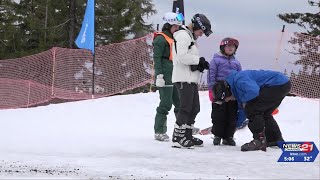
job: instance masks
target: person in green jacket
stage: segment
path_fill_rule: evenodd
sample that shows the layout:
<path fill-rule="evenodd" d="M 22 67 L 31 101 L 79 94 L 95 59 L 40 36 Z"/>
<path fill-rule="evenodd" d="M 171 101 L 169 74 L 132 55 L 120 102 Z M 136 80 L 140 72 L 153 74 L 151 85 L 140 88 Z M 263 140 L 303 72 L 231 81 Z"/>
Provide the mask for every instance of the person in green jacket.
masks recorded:
<path fill-rule="evenodd" d="M 153 53 L 154 67 L 155 83 L 159 92 L 160 96 L 160 101 L 159 105 L 156 109 L 156 114 L 155 118 L 154 129 L 155 133 L 154 138 L 159 141 L 169 141 L 169 136 L 166 134 L 167 130 L 167 116 L 173 104 L 175 106 L 174 113 L 177 114 L 179 110 L 180 103 L 179 96 L 177 90 L 172 83 L 172 69 L 173 71 L 172 54 L 171 49 L 174 42 L 173 37 L 173 33 L 178 30 L 184 19 L 182 14 L 172 13 L 174 12 L 167 12 L 163 18 L 164 24 L 162 28 L 162 32 L 155 33 L 155 37 L 153 41 Z"/>

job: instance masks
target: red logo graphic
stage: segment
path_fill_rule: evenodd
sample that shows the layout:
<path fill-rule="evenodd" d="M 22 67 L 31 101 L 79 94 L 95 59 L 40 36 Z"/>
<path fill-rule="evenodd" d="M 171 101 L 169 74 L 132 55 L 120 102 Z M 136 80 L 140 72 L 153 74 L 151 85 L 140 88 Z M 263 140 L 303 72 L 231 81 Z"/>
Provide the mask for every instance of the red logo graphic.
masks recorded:
<path fill-rule="evenodd" d="M 313 144 L 309 142 L 305 142 L 301 145 L 300 149 L 301 147 L 301 151 L 308 153 L 313 151 Z"/>

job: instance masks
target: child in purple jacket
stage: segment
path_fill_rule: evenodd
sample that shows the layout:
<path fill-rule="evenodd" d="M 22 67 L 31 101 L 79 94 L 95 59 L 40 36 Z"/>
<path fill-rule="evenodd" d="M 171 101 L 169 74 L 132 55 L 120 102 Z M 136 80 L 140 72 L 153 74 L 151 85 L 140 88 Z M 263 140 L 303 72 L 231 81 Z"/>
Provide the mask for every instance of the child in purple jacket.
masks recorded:
<path fill-rule="evenodd" d="M 220 80 L 224 80 L 229 75 L 232 70 L 241 71 L 241 65 L 239 61 L 234 56 L 239 45 L 238 39 L 230 38 L 224 38 L 220 44 L 220 52 L 215 54 L 211 62 L 210 63 L 210 67 L 208 75 L 208 81 L 209 96 L 212 103 L 212 108 L 211 117 L 213 126 L 212 129 L 212 134 L 214 134 L 213 145 L 220 145 L 222 139 L 223 139 L 222 144 L 226 145 L 235 146 L 236 144 L 233 138 L 236 128 L 236 121 L 238 108 L 238 104 L 235 100 L 227 102 L 220 104 L 214 103 L 214 98 L 212 94 L 212 88 L 216 82 Z"/>

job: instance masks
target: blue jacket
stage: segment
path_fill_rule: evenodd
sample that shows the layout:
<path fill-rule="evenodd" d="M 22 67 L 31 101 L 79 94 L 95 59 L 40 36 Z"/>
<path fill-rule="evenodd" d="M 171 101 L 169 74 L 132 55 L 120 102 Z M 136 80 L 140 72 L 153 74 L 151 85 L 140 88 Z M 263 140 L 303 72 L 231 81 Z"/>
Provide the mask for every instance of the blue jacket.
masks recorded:
<path fill-rule="evenodd" d="M 208 85 L 208 89 L 211 90 L 216 81 L 221 80 L 225 80 L 225 78 L 229 75 L 232 70 L 241 71 L 241 66 L 239 61 L 233 56 L 229 58 L 225 56 L 220 53 L 216 53 L 210 63 L 210 67 L 209 69 L 207 81 Z"/>
<path fill-rule="evenodd" d="M 286 83 L 290 80 L 285 75 L 279 72 L 266 70 L 245 70 L 240 72 L 232 71 L 230 74 L 226 79 L 227 83 L 230 85 L 232 93 L 238 102 L 243 103 L 247 102 L 255 98 L 259 95 L 260 88 L 281 85 Z"/>

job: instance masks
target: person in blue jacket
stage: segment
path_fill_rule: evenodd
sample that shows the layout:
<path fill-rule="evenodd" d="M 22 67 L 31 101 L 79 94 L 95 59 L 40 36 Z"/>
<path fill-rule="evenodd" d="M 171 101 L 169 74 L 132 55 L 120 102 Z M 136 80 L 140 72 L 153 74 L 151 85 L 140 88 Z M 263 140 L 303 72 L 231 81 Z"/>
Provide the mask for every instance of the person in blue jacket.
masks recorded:
<path fill-rule="evenodd" d="M 213 91 L 215 99 L 215 103 L 220 104 L 236 99 L 238 102 L 242 103 L 245 109 L 245 113 L 249 121 L 248 126 L 253 135 L 253 139 L 252 141 L 241 146 L 241 151 L 248 151 L 261 150 L 266 151 L 266 147 L 276 145 L 278 141 L 283 141 L 282 134 L 278 125 L 271 113 L 279 106 L 286 95 L 290 92 L 291 86 L 289 78 L 280 72 L 265 70 L 245 70 L 240 72 L 232 71 L 230 74 L 225 80 L 217 82 L 213 87 Z"/>

